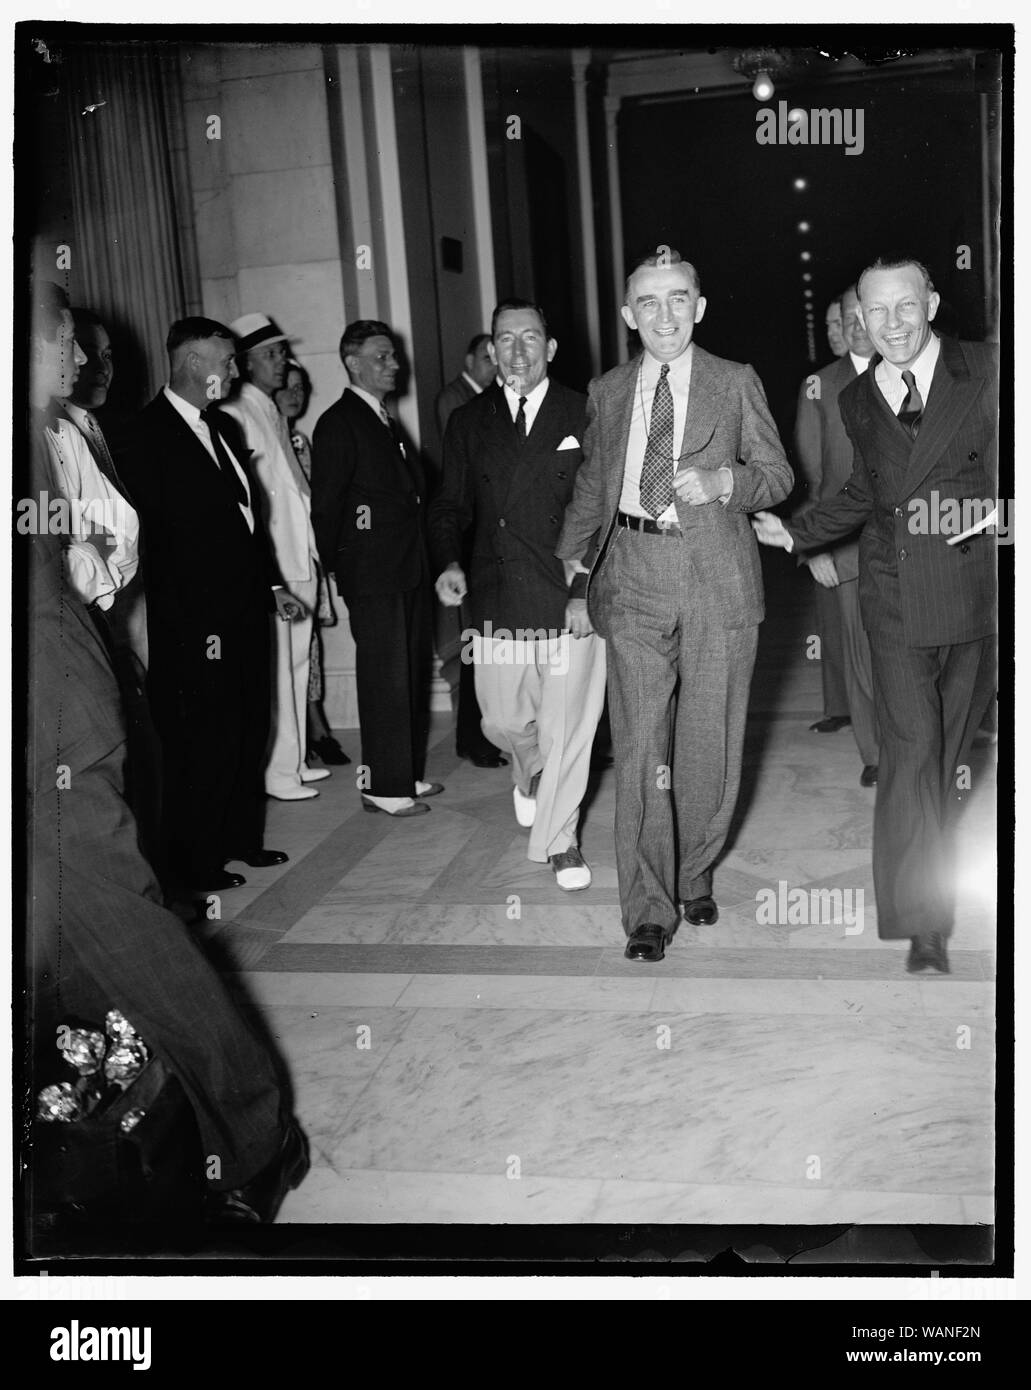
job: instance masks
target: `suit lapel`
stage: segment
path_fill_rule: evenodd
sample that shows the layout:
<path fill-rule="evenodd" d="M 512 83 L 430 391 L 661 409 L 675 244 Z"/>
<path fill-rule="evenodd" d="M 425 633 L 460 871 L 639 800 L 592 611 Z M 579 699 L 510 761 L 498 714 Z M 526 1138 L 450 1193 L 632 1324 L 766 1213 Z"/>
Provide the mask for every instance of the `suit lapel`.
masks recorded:
<path fill-rule="evenodd" d="M 618 507 L 623 485 L 626 458 L 633 413 L 634 401 L 642 360 L 641 354 L 618 371 L 622 374 L 617 376 L 610 387 L 607 408 L 611 418 L 611 425 L 606 425 L 603 437 L 614 437 L 619 445 L 611 452 L 607 480 L 609 508 L 614 514 Z"/>
<path fill-rule="evenodd" d="M 721 414 L 725 390 L 715 369 L 710 355 L 696 345 L 693 349 L 688 405 L 679 451 L 675 459 L 675 470 L 692 455 L 701 452 L 711 439 Z"/>
<path fill-rule="evenodd" d="M 515 466 L 511 471 L 505 501 L 506 505 L 533 486 L 541 469 L 549 463 L 564 435 L 565 412 L 555 383 L 551 383 L 538 412 L 525 444 L 516 445 L 513 456 Z"/>
<path fill-rule="evenodd" d="M 905 479 L 905 489 L 908 495 L 917 489 L 978 398 L 985 385 L 984 378 L 971 376 L 960 345 L 944 337 L 940 339 L 940 350 L 919 431 L 910 456 Z"/>

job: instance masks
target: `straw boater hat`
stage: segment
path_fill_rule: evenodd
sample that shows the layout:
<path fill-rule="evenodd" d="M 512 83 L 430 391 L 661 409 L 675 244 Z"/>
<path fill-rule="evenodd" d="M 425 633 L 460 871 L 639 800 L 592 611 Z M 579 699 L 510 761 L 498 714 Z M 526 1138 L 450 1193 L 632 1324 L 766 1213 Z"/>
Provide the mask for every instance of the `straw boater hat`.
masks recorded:
<path fill-rule="evenodd" d="M 272 319 L 262 313 L 250 313 L 239 317 L 229 325 L 230 329 L 237 341 L 238 353 L 241 355 L 254 348 L 271 342 L 282 341 L 289 341 L 287 334 L 283 333 Z"/>

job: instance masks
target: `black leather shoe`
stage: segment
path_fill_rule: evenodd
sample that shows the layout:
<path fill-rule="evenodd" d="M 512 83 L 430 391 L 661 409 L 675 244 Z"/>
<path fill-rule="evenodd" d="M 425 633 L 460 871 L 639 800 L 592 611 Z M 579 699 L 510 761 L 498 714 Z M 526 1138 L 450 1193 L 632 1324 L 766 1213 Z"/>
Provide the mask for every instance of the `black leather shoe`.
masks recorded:
<path fill-rule="evenodd" d="M 308 745 L 309 751 L 314 751 L 325 765 L 346 765 L 352 761 L 332 735 L 316 740 L 310 741 Z"/>
<path fill-rule="evenodd" d="M 671 934 L 664 928 L 656 924 L 646 923 L 635 927 L 629 936 L 624 954 L 627 959 L 641 961 L 648 963 L 656 963 L 664 959 L 665 949 Z"/>
<path fill-rule="evenodd" d="M 247 882 L 243 875 L 222 870 L 213 871 L 201 877 L 187 878 L 189 885 L 194 892 L 205 892 L 226 890 L 242 886 Z"/>
<path fill-rule="evenodd" d="M 684 912 L 685 920 L 692 925 L 710 925 L 718 922 L 718 908 L 712 896 L 703 896 L 684 903 Z"/>
<path fill-rule="evenodd" d="M 860 779 L 860 785 L 864 787 L 874 787 L 877 783 L 878 769 L 877 765 L 864 765 Z"/>
<path fill-rule="evenodd" d="M 257 1223 L 272 1223 L 288 1191 L 295 1189 L 311 1169 L 308 1142 L 297 1122 L 293 1121 L 285 1134 L 280 1152 L 270 1165 L 248 1184 L 241 1188 L 211 1193 L 208 1202 L 208 1220 L 216 1224 Z"/>
<path fill-rule="evenodd" d="M 833 716 L 824 718 L 809 726 L 810 730 L 821 733 L 832 733 L 837 732 L 851 724 L 851 719 L 847 716 Z"/>
<path fill-rule="evenodd" d="M 499 768 L 508 765 L 508 760 L 498 750 L 473 753 L 456 748 L 457 756 L 469 761 L 478 768 Z"/>
<path fill-rule="evenodd" d="M 260 849 L 246 853 L 230 854 L 226 860 L 242 862 L 253 868 L 264 868 L 283 864 L 289 861 L 289 856 L 284 852 L 264 849 Z"/>
<path fill-rule="evenodd" d="M 907 972 L 914 973 L 931 968 L 945 974 L 951 973 L 947 949 L 947 939 L 943 934 L 933 933 L 925 936 L 916 936 L 911 939 L 911 944 L 906 966 Z"/>

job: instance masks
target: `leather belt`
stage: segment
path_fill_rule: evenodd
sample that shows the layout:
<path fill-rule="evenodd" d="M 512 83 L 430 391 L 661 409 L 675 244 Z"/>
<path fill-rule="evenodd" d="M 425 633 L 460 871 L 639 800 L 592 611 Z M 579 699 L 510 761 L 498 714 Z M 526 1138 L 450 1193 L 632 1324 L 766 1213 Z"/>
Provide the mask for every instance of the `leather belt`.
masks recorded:
<path fill-rule="evenodd" d="M 680 537 L 682 533 L 679 525 L 675 523 L 667 523 L 661 524 L 655 519 L 633 516 L 618 510 L 617 515 L 617 523 L 635 531 L 662 536 L 671 536 Z"/>

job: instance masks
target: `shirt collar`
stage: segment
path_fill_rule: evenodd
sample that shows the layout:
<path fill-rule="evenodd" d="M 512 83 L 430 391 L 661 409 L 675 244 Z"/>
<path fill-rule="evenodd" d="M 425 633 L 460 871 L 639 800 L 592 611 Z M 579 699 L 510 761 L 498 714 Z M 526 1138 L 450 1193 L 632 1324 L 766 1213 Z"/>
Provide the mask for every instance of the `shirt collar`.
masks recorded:
<path fill-rule="evenodd" d="M 352 383 L 347 388 L 363 400 L 373 411 L 379 419 L 382 419 L 382 413 L 385 408 L 382 402 L 370 393 Z"/>
<path fill-rule="evenodd" d="M 546 375 L 542 380 L 525 398 L 527 410 L 541 403 L 548 389 L 550 378 Z M 511 408 L 517 408 L 520 396 L 505 384 L 503 390 L 505 397 Z"/>
<path fill-rule="evenodd" d="M 693 340 L 681 355 L 669 362 L 669 379 L 682 385 L 687 385 L 690 381 L 694 345 Z M 657 384 L 662 366 L 666 365 L 647 351 L 643 352 L 642 370 L 644 381 L 647 385 Z"/>
<path fill-rule="evenodd" d="M 476 394 L 481 394 L 483 389 L 469 374 L 469 373 L 463 370 L 462 376 L 469 384 L 473 389 Z"/>
<path fill-rule="evenodd" d="M 916 359 L 908 364 L 904 370 L 881 357 L 881 363 L 886 372 L 888 380 L 894 382 L 901 382 L 903 370 L 912 371 L 915 378 L 923 378 L 928 384 L 935 368 L 940 350 L 940 341 L 937 335 L 932 332 L 927 344 Z M 922 393 L 926 401 L 926 393 Z"/>
<path fill-rule="evenodd" d="M 195 429 L 202 421 L 202 412 L 194 405 L 176 393 L 166 384 L 163 389 L 165 395 L 169 402 L 186 421 Z"/>
<path fill-rule="evenodd" d="M 275 401 L 259 388 L 250 382 L 243 382 L 240 394 L 270 415 L 279 413 Z"/>
<path fill-rule="evenodd" d="M 864 358 L 850 351 L 848 355 L 857 374 L 862 375 L 867 369 L 872 358 Z"/>

